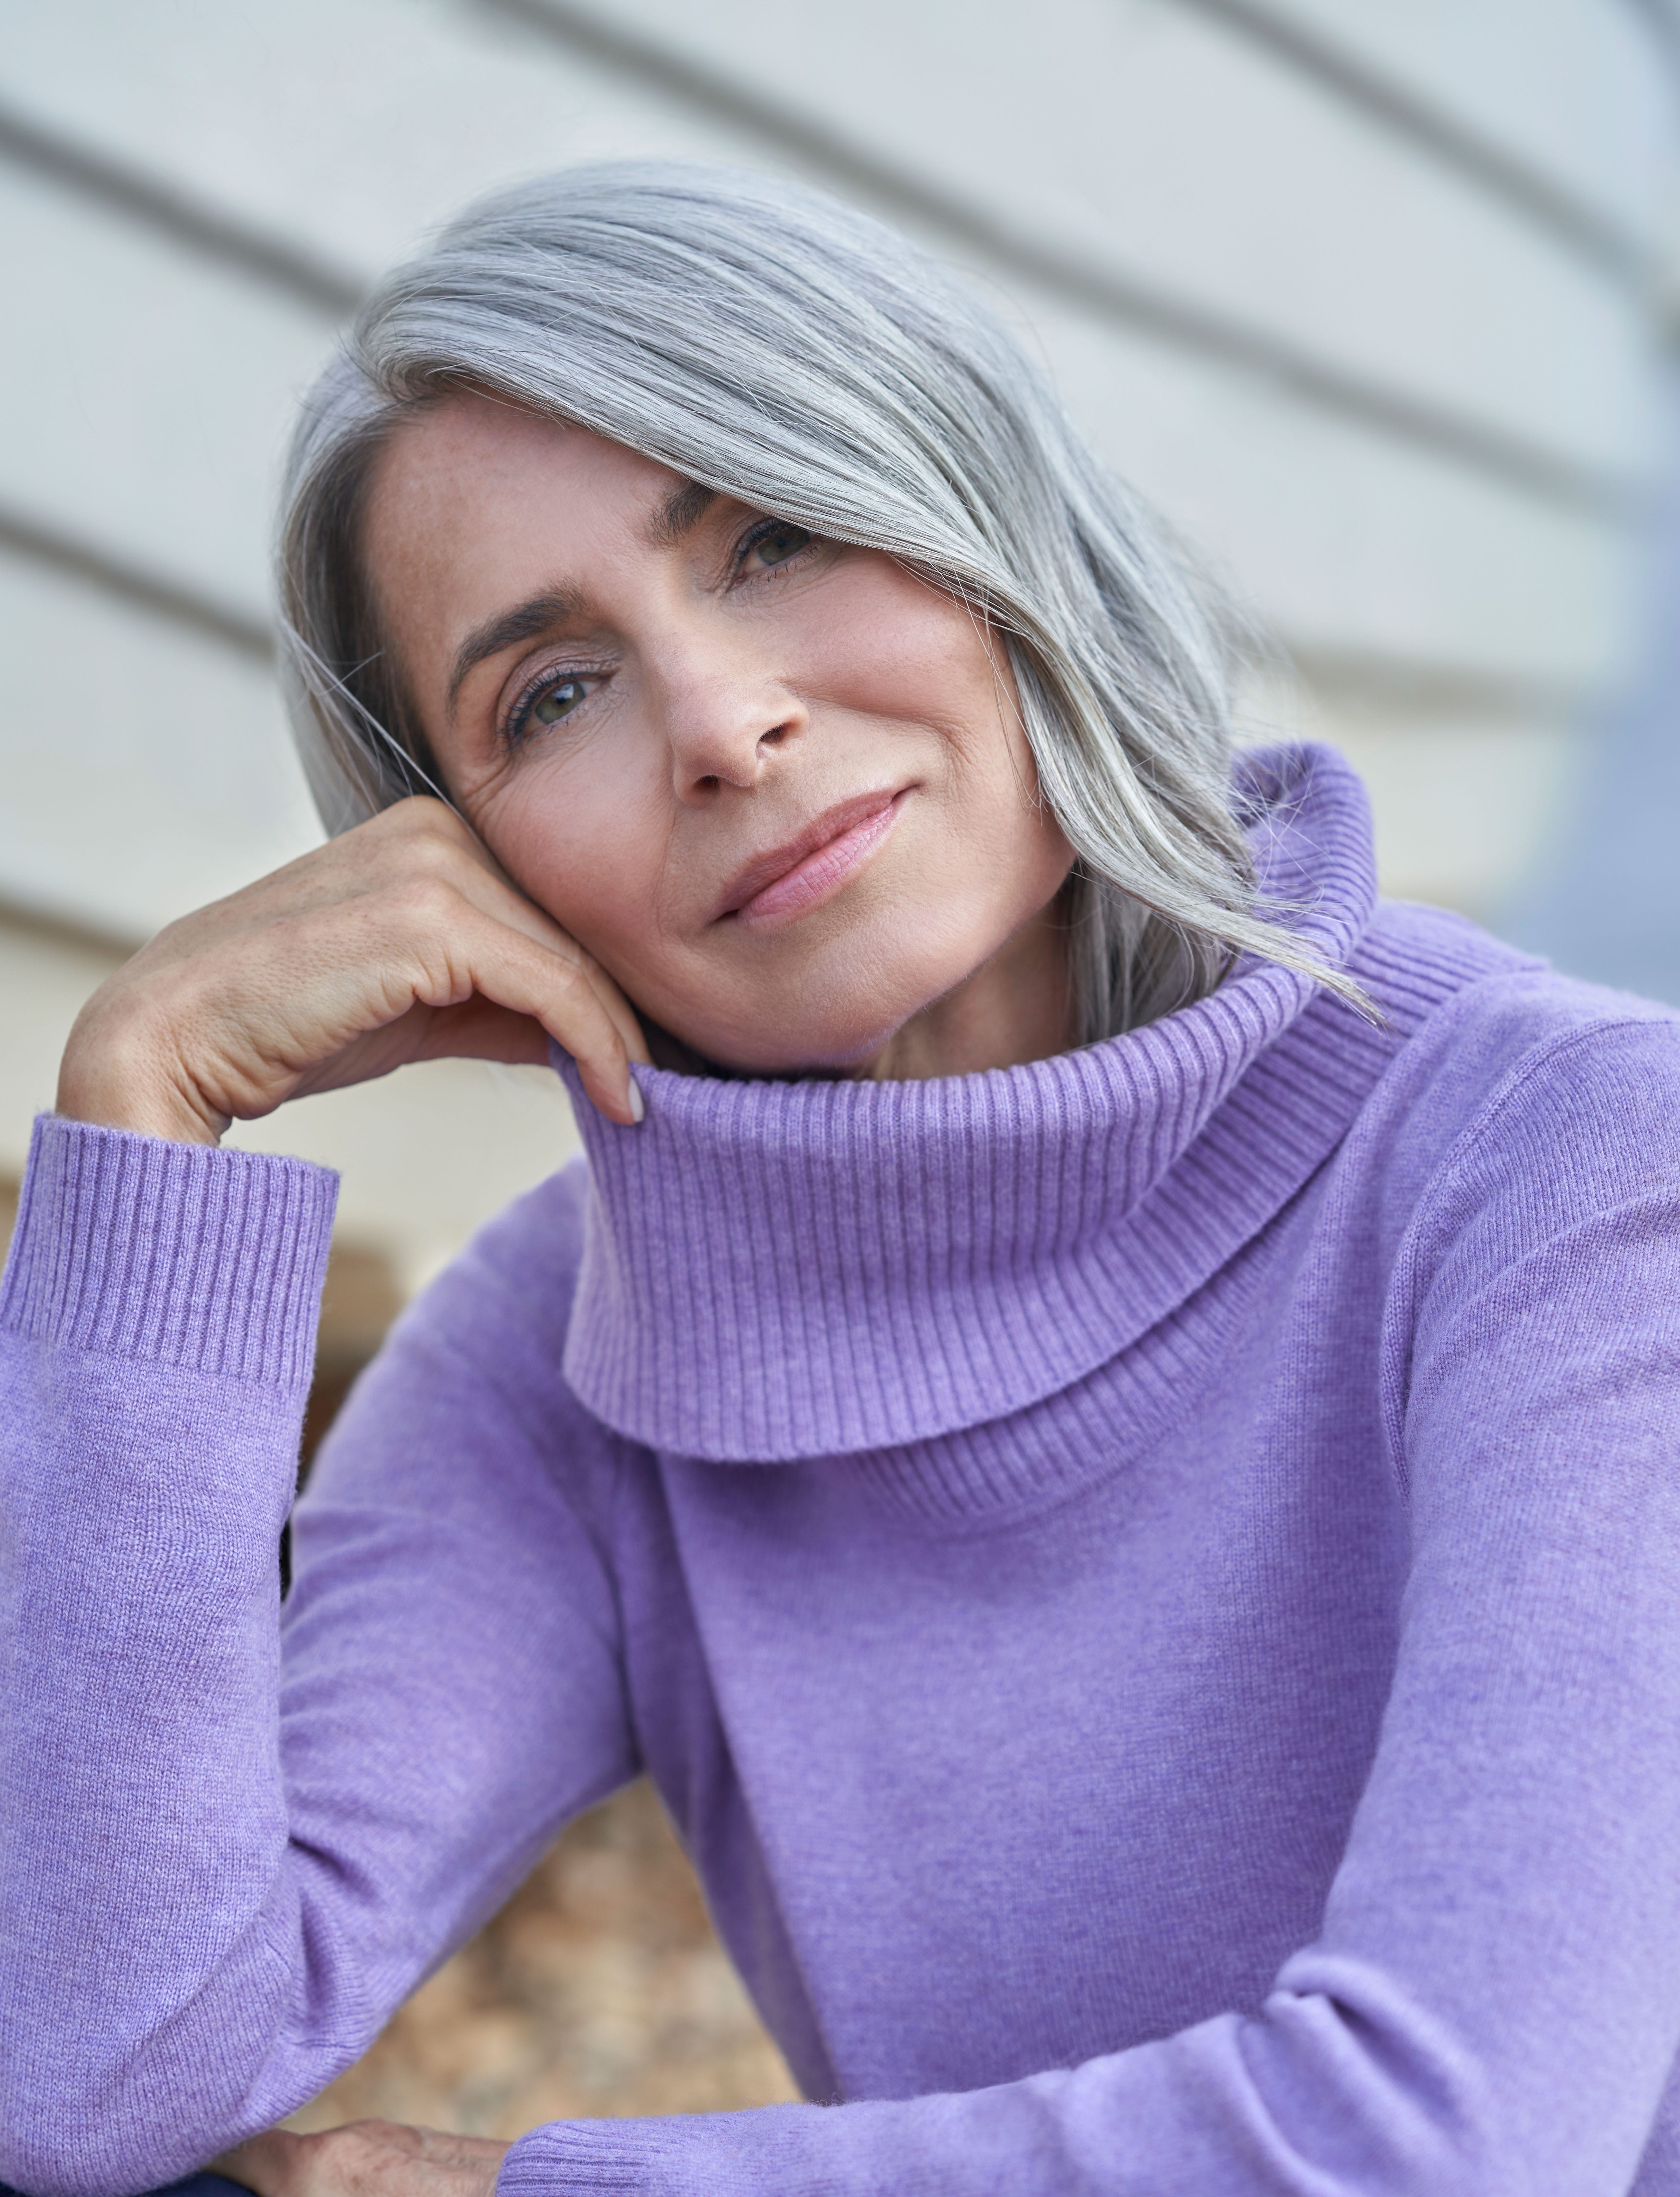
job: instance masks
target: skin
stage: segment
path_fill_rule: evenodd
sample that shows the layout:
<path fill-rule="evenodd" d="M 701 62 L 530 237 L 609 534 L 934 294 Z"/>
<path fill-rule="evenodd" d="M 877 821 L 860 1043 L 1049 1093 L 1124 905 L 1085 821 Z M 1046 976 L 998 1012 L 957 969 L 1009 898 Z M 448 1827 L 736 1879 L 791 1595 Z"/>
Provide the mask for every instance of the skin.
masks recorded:
<path fill-rule="evenodd" d="M 464 393 L 411 416 L 385 448 L 370 484 L 362 549 L 385 632 L 450 800 L 413 799 L 161 934 L 89 1001 L 67 1047 L 57 1104 L 68 1117 L 201 1144 L 296 1097 L 443 1054 L 543 1061 L 551 1036 L 575 1057 L 594 1103 L 621 1123 L 640 1118 L 629 1064 L 676 1046 L 733 1070 L 911 1078 L 959 1074 L 1047 1057 L 1072 1041 L 1059 896 L 1073 855 L 1040 800 L 1004 649 L 966 610 L 880 553 L 822 541 L 594 435 Z M 269 2197 L 485 2197 L 505 2146 L 365 2122 L 316 2137 L 273 2130 L 227 2156 L 223 2171 Z"/>
<path fill-rule="evenodd" d="M 421 413 L 392 438 L 373 480 L 363 549 L 390 638 L 454 803 L 414 799 L 163 933 L 90 1000 L 66 1050 L 58 1104 L 67 1116 L 199 1143 L 295 1097 L 443 1054 L 533 1061 L 553 1035 L 577 1059 L 591 1098 L 614 1119 L 632 1118 L 626 1063 L 647 1057 L 636 1008 L 706 1059 L 734 1069 L 918 1078 L 1043 1058 L 1069 1042 L 1063 941 L 1053 907 L 1072 856 L 1040 803 L 1003 650 L 960 606 L 878 553 L 820 542 L 785 527 L 754 542 L 766 517 L 725 498 L 699 499 L 670 470 L 598 438 L 469 395 Z M 895 796 L 891 828 L 831 898 L 761 919 L 718 911 L 732 878 L 850 797 Z M 553 615 L 472 665 L 449 696 L 461 646 L 515 606 L 547 594 Z M 571 710 L 507 739 L 509 705 L 542 677 L 538 708 Z"/>
<path fill-rule="evenodd" d="M 266 2197 L 490 2197 L 508 2143 L 369 2119 L 307 2136 L 277 2130 L 266 2132 L 211 2162 L 213 2170 Z"/>

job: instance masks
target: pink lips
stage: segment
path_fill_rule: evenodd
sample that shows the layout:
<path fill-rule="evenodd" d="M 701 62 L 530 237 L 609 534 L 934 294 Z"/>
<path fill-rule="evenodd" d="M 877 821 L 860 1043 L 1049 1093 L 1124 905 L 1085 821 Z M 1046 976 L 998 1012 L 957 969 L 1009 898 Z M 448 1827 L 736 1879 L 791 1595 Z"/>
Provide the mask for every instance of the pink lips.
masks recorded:
<path fill-rule="evenodd" d="M 751 925 L 801 914 L 838 893 L 873 855 L 896 823 L 904 796 L 881 792 L 857 797 L 826 812 L 794 840 L 750 863 L 733 878 L 718 913 Z"/>

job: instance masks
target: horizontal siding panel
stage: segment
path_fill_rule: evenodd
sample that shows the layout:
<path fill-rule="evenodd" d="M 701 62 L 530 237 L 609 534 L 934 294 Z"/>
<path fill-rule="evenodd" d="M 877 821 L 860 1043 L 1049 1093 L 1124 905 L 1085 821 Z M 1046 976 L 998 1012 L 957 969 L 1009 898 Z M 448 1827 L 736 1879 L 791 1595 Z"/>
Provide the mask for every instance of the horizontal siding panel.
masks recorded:
<path fill-rule="evenodd" d="M 1642 332 L 1630 303 L 1525 224 L 1173 0 L 1054 0 L 1031 17 L 989 0 L 964 11 L 858 0 L 843 16 L 618 0 L 619 17 L 910 168 L 1025 230 L 1275 328 L 1291 342 L 1608 466 L 1643 467 L 1648 443 Z M 9 38 L 6 91 L 105 153 L 130 159 L 342 264 L 374 271 L 470 194 L 510 174 L 601 154 L 664 151 L 774 165 L 764 139 L 466 6 L 400 0 L 292 0 L 280 11 L 202 10 L 178 39 L 113 0 L 26 11 Z M 1626 546 L 1613 530 L 1133 332 L 966 249 L 968 272 L 1028 323 L 1069 401 L 1108 455 L 1205 548 L 1266 619 L 1314 658 L 1434 669 L 1573 696 L 1605 678 L 1619 653 Z M 0 451 L 0 502 L 262 617 L 271 463 L 292 403 L 330 340 L 325 317 L 0 165 L 0 220 L 24 345 L 0 362 L 0 399 L 32 427 Z M 3 745 L 13 801 L 0 834 L 0 891 L 144 930 L 308 844 L 314 829 L 261 667 L 0 555 L 0 628 L 18 670 Z M 1390 882 L 1485 907 L 1543 842 L 1575 752 L 1561 709 L 1501 718 L 1358 703 L 1357 678 L 1303 707 L 1373 771 Z M 1619 14 L 1549 0 L 1544 33 L 1509 0 L 1445 0 L 1398 11 L 1310 3 L 1423 86 L 1430 54 L 1465 55 L 1478 119 L 1580 183 L 1592 167 L 1635 219 L 1672 148 L 1647 106 L 1617 107 L 1629 56 Z M 1494 99 L 1469 61 L 1515 41 L 1513 77 Z"/>
<path fill-rule="evenodd" d="M 884 165 L 928 178 L 1011 228 L 1262 328 L 1362 375 L 1485 418 L 1598 466 L 1639 466 L 1648 442 L 1639 322 L 1625 298 L 1501 207 L 1432 166 L 1238 40 L 1168 0 L 1130 9 L 1109 0 L 1057 0 L 1033 12 L 1030 38 L 1014 5 L 975 0 L 955 38 L 944 6 L 859 0 L 845 11 L 773 10 L 721 0 L 698 12 L 676 0 L 616 0 L 609 16 L 762 96 L 776 113 L 810 113 Z M 20 97 L 272 224 L 297 229 L 332 259 L 374 268 L 473 189 L 509 174 L 599 154 L 668 149 L 774 161 L 783 156 L 750 132 L 682 105 L 475 7 L 294 0 L 282 11 L 215 10 L 195 20 L 189 58 L 138 16 L 93 0 L 31 13 L 7 70 Z M 1593 115 L 1579 124 L 1607 161 L 1613 134 Z"/>
<path fill-rule="evenodd" d="M 1623 532 L 1542 504 L 1447 461 L 1387 441 L 1150 345 L 1127 341 L 1022 289 L 1015 294 L 1064 397 L 1108 458 L 1197 544 L 1267 623 L 1306 646 L 1455 664 L 1488 675 L 1578 687 L 1602 679 L 1621 646 L 1624 594 L 1633 546 Z"/>
<path fill-rule="evenodd" d="M 278 453 L 298 397 L 327 353 L 330 338 L 320 318 L 0 163 L 0 263 L 4 264 L 10 339 L 0 346 L 0 415 L 29 427 L 0 438 L 0 502 L 194 583 L 255 617 L 265 615 L 269 599 L 269 515 Z"/>
<path fill-rule="evenodd" d="M 1554 855 L 1584 773 L 1585 753 L 1573 728 L 1553 720 L 1495 723 L 1445 716 L 1399 722 L 1376 714 L 1317 708 L 1309 691 L 1302 714 L 1306 729 L 1339 746 L 1361 774 L 1371 798 L 1381 889 L 1392 896 L 1447 907 L 1498 926 L 1523 882 Z"/>
<path fill-rule="evenodd" d="M 1270 0 L 1277 14 L 1355 53 L 1394 83 L 1463 122 L 1637 232 L 1650 235 L 1664 218 L 1673 158 L 1677 93 L 1651 35 L 1626 0 Z M 1134 14 L 1190 0 L 1120 0 Z"/>
<path fill-rule="evenodd" d="M 955 40 L 941 9 L 856 0 L 844 11 L 764 11 L 749 0 L 716 0 L 701 14 L 677 0 L 615 0 L 612 15 L 791 112 L 810 113 L 889 165 L 936 178 L 1020 234 L 1040 235 L 1112 270 L 1265 328 L 1329 362 L 1606 465 L 1640 465 L 1648 448 L 1642 313 L 1629 299 L 1513 213 L 1196 14 L 1166 4 L 1139 14 L 1101 0 L 1053 0 L 1033 11 L 1029 39 L 1013 0 L 975 0 Z"/>
<path fill-rule="evenodd" d="M 0 896 L 141 937 L 177 916 L 229 891 L 317 843 L 319 833 L 267 670 L 66 580 L 0 554 L 0 655 L 7 665 L 7 707 L 0 715 L 0 768 L 7 794 L 0 808 Z"/>

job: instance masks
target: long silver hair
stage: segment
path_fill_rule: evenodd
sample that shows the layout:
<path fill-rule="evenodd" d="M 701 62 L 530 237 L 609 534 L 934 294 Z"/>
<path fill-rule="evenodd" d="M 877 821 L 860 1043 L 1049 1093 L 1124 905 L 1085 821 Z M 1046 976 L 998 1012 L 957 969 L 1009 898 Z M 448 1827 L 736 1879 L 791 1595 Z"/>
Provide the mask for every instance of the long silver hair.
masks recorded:
<path fill-rule="evenodd" d="M 781 179 L 695 164 L 635 161 L 585 165 L 510 188 L 475 205 L 382 284 L 304 406 L 286 477 L 279 545 L 282 676 L 305 768 L 329 832 L 442 780 L 379 629 L 358 550 L 362 508 L 372 460 L 397 421 L 462 386 L 485 390 L 620 443 L 698 483 L 829 537 L 885 552 L 969 606 L 1006 645 L 1041 793 L 1078 856 L 1066 896 L 1075 1010 L 1081 1042 L 1135 1028 L 1213 989 L 1235 956 L 1250 951 L 1348 990 L 1273 911 L 1260 909 L 1231 776 L 1234 623 L 1150 512 L 1097 461 L 1040 372 L 1001 322 L 926 253 L 860 212 Z"/>

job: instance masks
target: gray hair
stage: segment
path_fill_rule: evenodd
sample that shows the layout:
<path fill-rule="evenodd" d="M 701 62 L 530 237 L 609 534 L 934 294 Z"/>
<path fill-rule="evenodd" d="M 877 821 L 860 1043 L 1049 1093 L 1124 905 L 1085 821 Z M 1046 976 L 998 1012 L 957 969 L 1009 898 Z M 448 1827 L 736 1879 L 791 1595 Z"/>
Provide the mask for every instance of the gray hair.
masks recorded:
<path fill-rule="evenodd" d="M 475 205 L 382 285 L 304 406 L 287 473 L 280 542 L 282 673 L 298 745 L 327 829 L 336 832 L 416 791 L 439 790 L 437 766 L 379 631 L 358 550 L 361 512 L 371 460 L 401 418 L 462 386 L 486 390 L 629 447 L 700 484 L 829 537 L 885 552 L 968 606 L 1006 645 L 1042 795 L 1078 856 L 1068 891 L 1075 1012 L 1082 1042 L 1138 1026 L 1214 988 L 1236 954 L 1249 950 L 1346 990 L 1306 943 L 1261 912 L 1231 782 L 1233 623 L 1138 499 L 1104 470 L 1013 335 L 935 261 L 880 223 L 786 180 L 698 165 L 640 161 L 586 165 L 508 188 Z"/>

